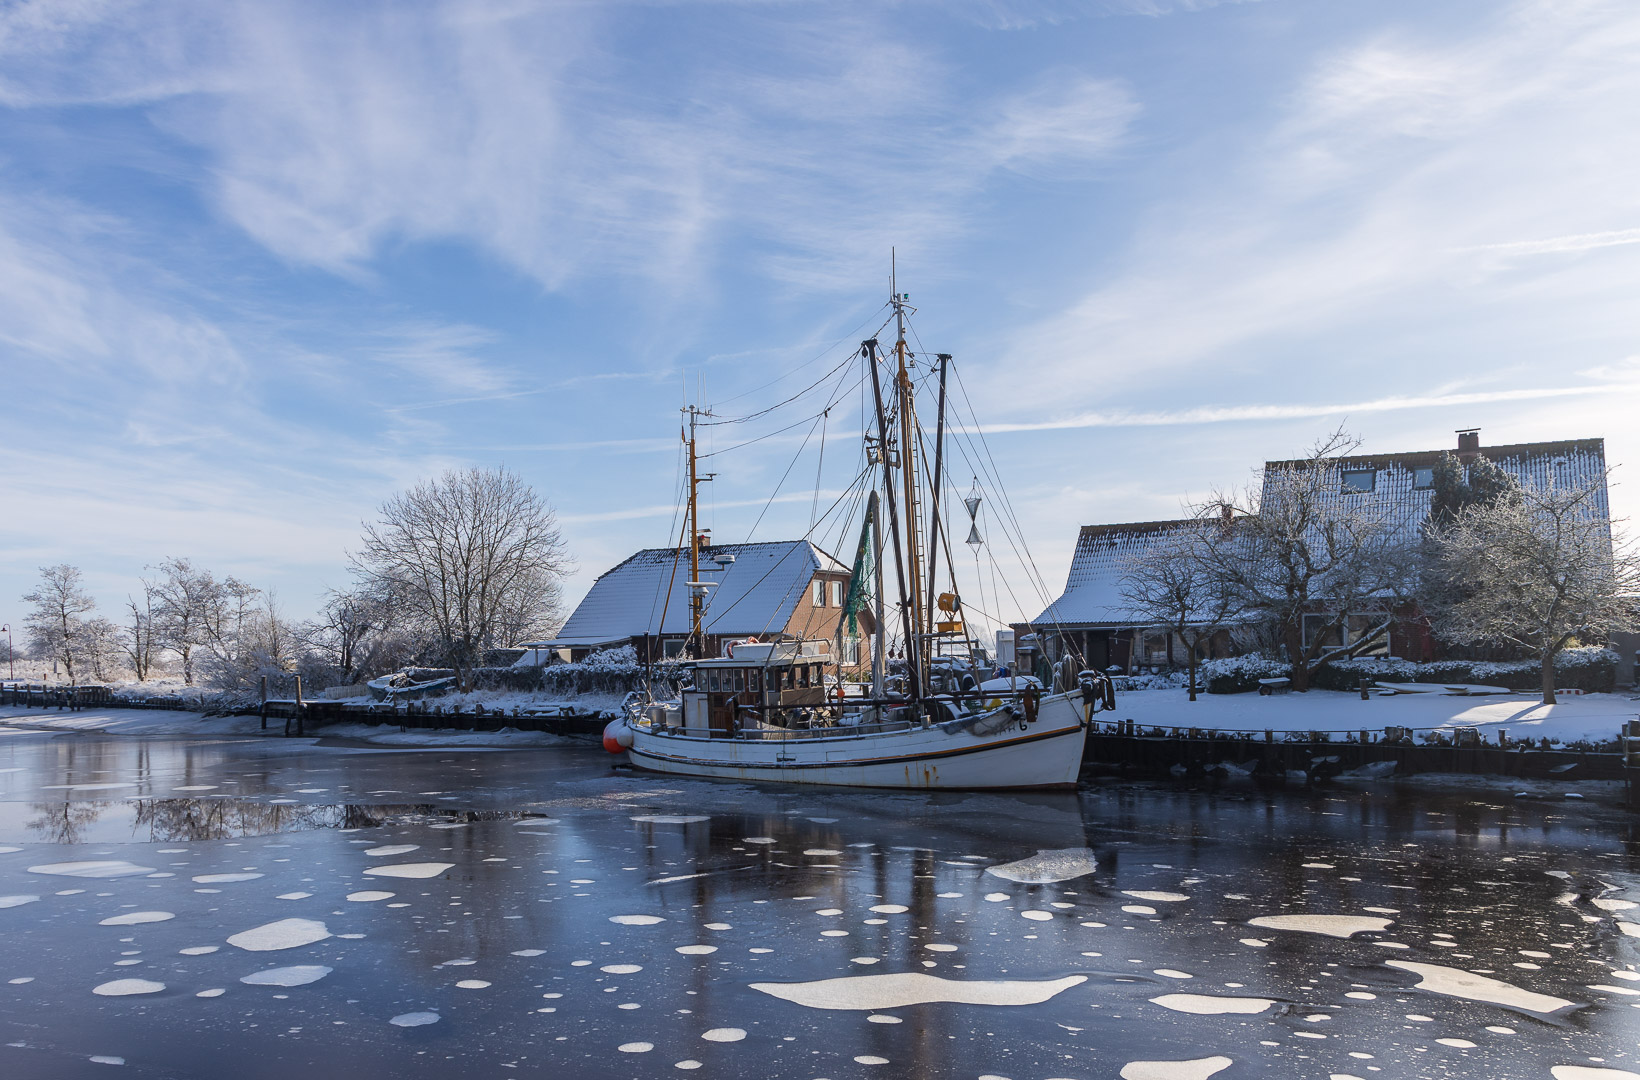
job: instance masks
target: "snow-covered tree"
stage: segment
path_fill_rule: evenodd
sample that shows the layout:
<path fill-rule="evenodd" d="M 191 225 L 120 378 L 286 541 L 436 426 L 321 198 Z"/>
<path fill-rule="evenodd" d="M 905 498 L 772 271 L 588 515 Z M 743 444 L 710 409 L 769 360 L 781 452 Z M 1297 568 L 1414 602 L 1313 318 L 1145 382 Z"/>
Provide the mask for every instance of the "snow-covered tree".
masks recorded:
<path fill-rule="evenodd" d="M 1466 506 L 1449 523 L 1431 528 L 1441 576 L 1454 587 L 1455 600 L 1436 618 L 1435 631 L 1446 640 L 1465 644 L 1514 645 L 1541 659 L 1543 703 L 1555 703 L 1554 658 L 1561 650 L 1584 639 L 1600 640 L 1611 633 L 1640 628 L 1635 604 L 1640 597 L 1640 560 L 1630 548 L 1614 546 L 1610 525 L 1599 499 L 1606 486 L 1603 478 L 1575 486 L 1518 486 L 1489 502 Z"/>
<path fill-rule="evenodd" d="M 157 624 L 157 639 L 163 647 L 175 653 L 181 662 L 185 684 L 193 686 L 195 675 L 195 653 L 209 641 L 207 625 L 220 588 L 210 571 L 196 568 L 189 558 L 171 557 L 155 568 L 161 575 L 155 586 L 154 616 Z"/>
<path fill-rule="evenodd" d="M 156 585 L 147 579 L 141 579 L 143 597 L 128 596 L 126 608 L 126 622 L 121 628 L 121 646 L 138 681 L 145 682 L 153 670 L 162 646 L 156 608 L 158 597 Z"/>
<path fill-rule="evenodd" d="M 401 622 L 428 631 L 439 643 L 447 663 L 456 670 L 463 690 L 472 688 L 472 671 L 488 647 L 511 644 L 515 634 L 532 635 L 556 622 L 567 559 L 552 509 L 520 478 L 504 469 L 482 470 L 451 471 L 393 497 L 381 506 L 379 520 L 365 525 L 362 549 L 354 556 L 354 567 L 367 587 L 389 597 Z"/>
<path fill-rule="evenodd" d="M 1388 612 L 1412 590 L 1416 580 L 1416 550 L 1396 527 L 1385 503 L 1342 495 L 1340 459 L 1358 447 L 1359 440 L 1339 429 L 1316 443 L 1303 459 L 1267 468 L 1260 489 L 1237 496 L 1218 496 L 1202 509 L 1227 519 L 1227 528 L 1210 535 L 1207 561 L 1242 616 L 1267 622 L 1288 661 L 1293 689 L 1307 691 L 1312 670 L 1334 658 L 1359 653 L 1388 635 Z M 1340 647 L 1353 618 L 1363 615 L 1378 618 L 1379 626 Z"/>
<path fill-rule="evenodd" d="M 1168 531 L 1143 553 L 1130 560 L 1124 569 L 1121 585 L 1123 600 L 1138 615 L 1176 636 L 1185 644 L 1190 701 L 1197 700 L 1197 664 L 1206 643 L 1230 622 L 1240 605 L 1213 560 L 1215 534 L 1227 527 L 1219 520 L 1197 519 Z"/>
<path fill-rule="evenodd" d="M 69 564 L 41 567 L 39 585 L 22 599 L 33 606 L 25 619 L 25 628 L 35 655 L 41 659 L 54 661 L 60 665 L 72 684 L 83 670 L 86 616 L 95 610 L 95 601 L 83 590 L 81 570 Z"/>

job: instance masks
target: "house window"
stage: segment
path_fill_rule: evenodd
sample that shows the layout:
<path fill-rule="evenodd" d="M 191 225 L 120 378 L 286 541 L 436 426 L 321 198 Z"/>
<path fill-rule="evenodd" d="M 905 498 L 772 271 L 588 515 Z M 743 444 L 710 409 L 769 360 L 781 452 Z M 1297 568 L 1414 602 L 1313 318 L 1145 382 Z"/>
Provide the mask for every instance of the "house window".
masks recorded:
<path fill-rule="evenodd" d="M 663 644 L 663 655 L 669 658 L 676 657 L 682 654 L 685 642 L 681 639 L 666 640 Z"/>
<path fill-rule="evenodd" d="M 842 608 L 844 601 L 844 582 L 840 581 L 831 582 L 832 606 Z"/>
<path fill-rule="evenodd" d="M 1314 645 L 1318 638 L 1322 638 L 1322 648 L 1335 648 L 1343 645 L 1338 627 L 1328 625 L 1334 621 L 1334 616 L 1326 614 L 1305 614 L 1303 618 L 1303 641 L 1306 649 Z"/>
<path fill-rule="evenodd" d="M 1374 490 L 1376 474 L 1375 470 L 1344 470 L 1341 475 L 1341 490 L 1347 493 L 1369 493 Z"/>
<path fill-rule="evenodd" d="M 814 580 L 812 583 L 812 602 L 815 607 L 825 607 L 825 591 L 826 583 L 822 580 Z"/>
<path fill-rule="evenodd" d="M 858 665 L 860 661 L 860 638 L 853 636 L 844 637 L 843 648 L 843 662 L 847 665 Z"/>
<path fill-rule="evenodd" d="M 1434 468 L 1416 468 L 1414 472 L 1414 481 L 1413 486 L 1415 490 L 1426 490 L 1434 488 Z"/>

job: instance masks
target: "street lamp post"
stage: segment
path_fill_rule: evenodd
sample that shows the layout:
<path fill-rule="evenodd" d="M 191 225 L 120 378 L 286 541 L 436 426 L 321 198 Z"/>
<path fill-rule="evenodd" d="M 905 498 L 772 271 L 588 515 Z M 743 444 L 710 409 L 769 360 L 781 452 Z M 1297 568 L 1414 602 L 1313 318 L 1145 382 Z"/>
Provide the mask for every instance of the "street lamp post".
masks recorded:
<path fill-rule="evenodd" d="M 10 671 L 10 679 L 15 682 L 15 661 L 14 652 L 12 644 L 12 629 L 9 623 L 0 625 L 0 630 L 2 630 L 7 634 L 8 640 L 8 659 Z"/>

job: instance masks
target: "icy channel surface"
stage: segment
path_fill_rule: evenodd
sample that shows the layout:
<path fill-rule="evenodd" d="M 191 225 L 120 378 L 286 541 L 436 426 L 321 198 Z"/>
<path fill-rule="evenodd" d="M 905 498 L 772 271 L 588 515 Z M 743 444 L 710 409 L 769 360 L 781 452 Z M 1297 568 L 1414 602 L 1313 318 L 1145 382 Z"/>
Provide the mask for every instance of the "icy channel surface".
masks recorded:
<path fill-rule="evenodd" d="M 0 909 L 22 906 L 22 905 L 39 901 L 40 897 L 36 895 L 25 894 L 19 895 L 0 896 Z"/>
<path fill-rule="evenodd" d="M 1382 932 L 1392 924 L 1392 920 L 1381 918 L 1357 916 L 1304 914 L 1299 915 L 1264 916 L 1249 920 L 1249 925 L 1262 928 L 1312 933 L 1341 938 L 1348 938 L 1359 932 Z"/>
<path fill-rule="evenodd" d="M 631 817 L 632 821 L 644 823 L 676 825 L 689 824 L 709 821 L 711 817 L 704 815 L 643 815 Z"/>
<path fill-rule="evenodd" d="M 296 918 L 289 918 L 262 925 L 229 937 L 228 943 L 248 951 L 277 951 L 308 945 L 332 936 L 323 922 L 315 920 Z"/>
<path fill-rule="evenodd" d="M 154 872 L 153 868 L 136 865 L 123 860 L 95 860 L 45 864 L 28 867 L 28 872 L 37 874 L 68 877 L 109 879 L 149 874 Z"/>
<path fill-rule="evenodd" d="M 1007 880 L 1027 884 L 1043 884 L 1070 880 L 1093 873 L 1096 868 L 1096 861 L 1091 848 L 1041 849 L 1036 855 L 1018 861 L 987 867 L 984 873 Z"/>
<path fill-rule="evenodd" d="M 621 925 L 627 925 L 642 926 L 655 925 L 666 921 L 663 917 L 641 914 L 630 914 L 628 915 L 618 915 L 609 917 L 609 921 Z"/>
<path fill-rule="evenodd" d="M 423 1026 L 436 1023 L 442 1018 L 435 1012 L 425 1011 L 402 1014 L 392 1017 L 388 1023 L 400 1027 L 412 1027 Z"/>
<path fill-rule="evenodd" d="M 1224 1056 L 1215 1056 L 1206 1058 L 1172 1061 L 1136 1061 L 1126 1064 L 1119 1073 L 1122 1080 L 1205 1080 L 1233 1064 L 1232 1059 Z"/>
<path fill-rule="evenodd" d="M 1421 978 L 1416 988 L 1448 996 L 1500 1005 L 1546 1015 L 1578 1003 L 1529 991 L 1508 983 L 1459 969 L 1444 966 L 1389 959 L 1385 965 L 1413 972 Z"/>
<path fill-rule="evenodd" d="M 1626 1070 L 1576 1065 L 1560 1065 L 1552 1067 L 1550 1071 L 1554 1080 L 1640 1080 L 1640 1074 Z"/>
<path fill-rule="evenodd" d="M 1277 1002 L 1271 998 L 1219 996 L 1191 994 L 1169 994 L 1150 999 L 1153 1003 L 1174 1011 L 1196 1015 L 1252 1015 L 1264 1012 Z"/>
<path fill-rule="evenodd" d="M 115 916 L 101 920 L 98 925 L 109 926 L 126 926 L 168 921 L 175 918 L 174 913 L 161 911 L 138 911 Z"/>
<path fill-rule="evenodd" d="M 1087 981 L 1087 976 L 1075 975 L 1054 980 L 1036 981 L 1013 980 L 975 981 L 951 980 L 916 972 L 846 977 L 799 983 L 751 983 L 751 988 L 772 996 L 811 1008 L 824 1009 L 882 1011 L 920 1003 L 942 1002 L 989 1005 L 1033 1005 L 1047 1001 L 1065 990 Z"/>
<path fill-rule="evenodd" d="M 392 864 L 367 868 L 362 872 L 366 875 L 407 879 L 425 879 L 437 877 L 454 867 L 454 863 L 436 862 L 425 863 Z"/>
<path fill-rule="evenodd" d="M 294 987 L 306 985 L 322 979 L 332 972 L 333 968 L 321 965 L 296 965 L 263 970 L 243 977 L 239 980 L 242 984 L 285 987 Z"/>

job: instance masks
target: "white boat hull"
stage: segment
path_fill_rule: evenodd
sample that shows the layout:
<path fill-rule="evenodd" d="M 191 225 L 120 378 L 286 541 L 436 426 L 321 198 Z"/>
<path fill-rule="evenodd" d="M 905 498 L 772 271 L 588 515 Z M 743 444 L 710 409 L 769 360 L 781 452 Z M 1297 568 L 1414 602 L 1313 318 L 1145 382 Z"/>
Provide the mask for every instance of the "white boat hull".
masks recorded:
<path fill-rule="evenodd" d="M 710 778 L 894 789 L 1064 788 L 1074 786 L 1080 770 L 1086 730 L 1084 708 L 1080 695 L 1054 695 L 1043 699 L 1034 722 L 1020 720 L 993 734 L 979 735 L 966 731 L 949 732 L 938 726 L 860 735 L 841 727 L 837 736 L 759 739 L 705 738 L 670 731 L 658 734 L 641 725 L 631 729 L 630 761 L 637 767 L 661 773 Z"/>

